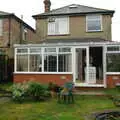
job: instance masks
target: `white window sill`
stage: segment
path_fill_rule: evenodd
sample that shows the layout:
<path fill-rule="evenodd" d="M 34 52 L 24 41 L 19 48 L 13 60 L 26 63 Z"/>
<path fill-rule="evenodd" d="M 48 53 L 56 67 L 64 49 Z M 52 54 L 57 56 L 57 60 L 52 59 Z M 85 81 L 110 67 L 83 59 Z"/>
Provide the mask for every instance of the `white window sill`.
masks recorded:
<path fill-rule="evenodd" d="M 86 32 L 90 33 L 95 32 L 103 32 L 103 30 L 87 30 Z"/>
<path fill-rule="evenodd" d="M 120 72 L 107 72 L 106 75 L 120 75 Z"/>
<path fill-rule="evenodd" d="M 73 72 L 14 72 L 14 74 L 73 74 Z"/>

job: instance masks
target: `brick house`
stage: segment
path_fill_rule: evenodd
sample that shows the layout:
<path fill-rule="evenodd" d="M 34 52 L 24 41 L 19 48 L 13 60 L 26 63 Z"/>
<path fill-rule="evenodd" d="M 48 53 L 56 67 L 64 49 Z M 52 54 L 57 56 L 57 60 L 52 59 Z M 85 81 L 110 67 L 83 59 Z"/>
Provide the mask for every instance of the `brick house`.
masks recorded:
<path fill-rule="evenodd" d="M 12 79 L 13 67 L 14 59 L 13 55 L 14 56 L 13 44 L 20 44 L 33 43 L 36 42 L 32 40 L 37 40 L 36 37 L 35 31 L 32 27 L 27 24 L 22 20 L 12 13 L 9 13 L 0 11 L 0 83 L 3 80 L 8 80 Z"/>
<path fill-rule="evenodd" d="M 40 40 L 41 40 L 41 44 L 31 45 L 32 44 L 24 45 L 15 45 L 15 65 L 14 82 L 19 82 L 33 80 L 38 81 L 44 83 L 54 82 L 60 85 L 62 85 L 69 80 L 74 82 L 76 87 L 86 88 L 99 88 L 114 87 L 116 83 L 120 83 L 120 66 L 118 61 L 120 60 L 120 43 L 114 42 L 111 39 L 111 29 L 112 19 L 114 12 L 113 10 L 109 10 L 91 7 L 75 4 L 70 5 L 53 10 L 50 9 L 51 4 L 50 0 L 44 0 L 45 8 L 45 12 L 32 17 L 36 20 L 36 33 Z M 21 58 L 17 59 L 18 56 L 21 56 Z M 21 59 L 24 58 L 25 62 Z M 22 66 L 22 70 L 20 69 Z"/>

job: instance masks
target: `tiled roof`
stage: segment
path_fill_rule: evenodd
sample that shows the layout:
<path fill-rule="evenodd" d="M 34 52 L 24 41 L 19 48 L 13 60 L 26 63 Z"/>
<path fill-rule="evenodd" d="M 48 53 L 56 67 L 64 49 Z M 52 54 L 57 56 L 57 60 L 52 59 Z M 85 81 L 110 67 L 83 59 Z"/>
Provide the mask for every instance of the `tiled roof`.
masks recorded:
<path fill-rule="evenodd" d="M 29 25 L 21 19 L 14 14 L 15 13 L 10 13 L 2 11 L 0 11 L 0 18 L 7 18 L 11 17 L 16 19 L 18 22 L 22 23 L 22 24 L 30 29 L 34 32 L 36 31 Z"/>
<path fill-rule="evenodd" d="M 56 9 L 52 10 L 48 12 L 43 13 L 36 15 L 32 16 L 34 17 L 43 16 L 58 15 L 63 15 L 78 14 L 85 14 L 92 13 L 90 14 L 95 13 L 108 13 L 112 15 L 114 12 L 113 10 L 110 10 L 97 8 L 85 6 L 76 4 L 72 4 L 70 5 Z"/>

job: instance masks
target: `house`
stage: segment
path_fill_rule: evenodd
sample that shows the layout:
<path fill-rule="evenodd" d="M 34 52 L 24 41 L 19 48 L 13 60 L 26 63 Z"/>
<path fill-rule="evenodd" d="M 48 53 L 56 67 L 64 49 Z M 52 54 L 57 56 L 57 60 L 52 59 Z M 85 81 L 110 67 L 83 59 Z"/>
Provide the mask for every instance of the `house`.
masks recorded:
<path fill-rule="evenodd" d="M 33 39 L 34 40 L 38 40 L 36 38 L 35 30 L 32 27 L 25 23 L 22 19 L 18 18 L 15 14 L 11 13 L 7 13 L 7 12 L 0 11 L 0 82 L 12 79 L 12 75 L 14 66 L 14 51 L 13 44 L 19 44 L 34 43 Z"/>
<path fill-rule="evenodd" d="M 39 35 L 39 39 L 41 42 L 41 44 L 32 44 L 20 45 L 18 44 L 14 45 L 15 49 L 15 65 L 14 78 L 14 82 L 20 82 L 32 80 L 41 82 L 42 83 L 46 83 L 53 82 L 57 84 L 62 85 L 67 81 L 73 81 L 76 87 L 87 88 L 98 88 L 115 87 L 116 84 L 120 82 L 120 66 L 119 62 L 120 58 L 120 43 L 112 41 L 111 36 L 111 29 L 112 19 L 114 12 L 113 10 L 109 10 L 91 7 L 75 4 L 70 5 L 56 9 L 52 10 L 50 8 L 51 4 L 50 0 L 44 0 L 45 8 L 45 12 L 32 17 L 36 20 L 36 34 Z"/>

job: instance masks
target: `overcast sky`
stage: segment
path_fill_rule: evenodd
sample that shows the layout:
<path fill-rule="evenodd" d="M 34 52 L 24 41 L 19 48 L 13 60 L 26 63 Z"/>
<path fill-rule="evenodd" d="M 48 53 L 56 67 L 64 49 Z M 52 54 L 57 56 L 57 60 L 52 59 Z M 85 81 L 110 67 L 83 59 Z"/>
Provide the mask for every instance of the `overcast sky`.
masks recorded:
<path fill-rule="evenodd" d="M 22 14 L 23 16 L 23 20 L 34 28 L 35 28 L 35 22 L 33 18 L 31 16 L 36 14 L 43 13 L 44 11 L 44 6 L 43 1 L 45 0 L 1 0 L 0 7 L 0 11 L 8 12 L 13 13 L 15 13 L 16 16 L 21 17 Z M 52 6 L 51 4 L 51 9 L 55 9 L 61 7 L 71 4 L 78 4 L 90 6 L 94 7 L 107 9 L 111 10 L 115 10 L 115 13 L 112 20 L 112 39 L 115 41 L 120 41 L 120 36 L 119 38 L 120 31 L 119 33 L 120 25 L 120 9 L 119 0 L 51 0 Z"/>

